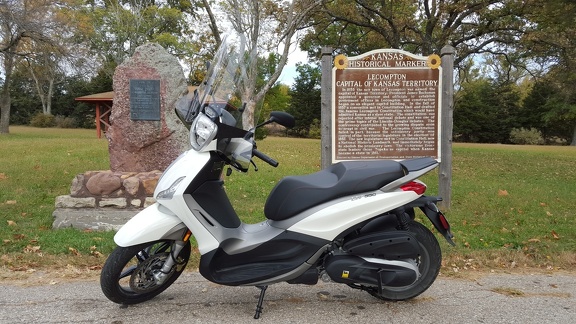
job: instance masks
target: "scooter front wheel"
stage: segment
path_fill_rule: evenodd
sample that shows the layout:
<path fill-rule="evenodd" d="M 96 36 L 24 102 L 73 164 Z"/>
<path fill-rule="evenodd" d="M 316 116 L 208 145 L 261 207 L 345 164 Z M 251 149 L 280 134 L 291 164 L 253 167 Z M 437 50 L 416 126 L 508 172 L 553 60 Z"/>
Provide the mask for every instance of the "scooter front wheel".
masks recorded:
<path fill-rule="evenodd" d="M 173 240 L 164 240 L 126 247 L 117 247 L 109 256 L 102 269 L 100 281 L 102 291 L 109 300 L 121 304 L 136 304 L 150 299 L 158 295 L 171 285 L 180 275 L 184 269 L 189 259 L 191 251 L 189 240 L 177 256 L 172 255 Z M 174 257 L 176 262 L 168 274 L 161 274 L 163 279 L 159 281 L 157 277 L 167 259 Z"/>

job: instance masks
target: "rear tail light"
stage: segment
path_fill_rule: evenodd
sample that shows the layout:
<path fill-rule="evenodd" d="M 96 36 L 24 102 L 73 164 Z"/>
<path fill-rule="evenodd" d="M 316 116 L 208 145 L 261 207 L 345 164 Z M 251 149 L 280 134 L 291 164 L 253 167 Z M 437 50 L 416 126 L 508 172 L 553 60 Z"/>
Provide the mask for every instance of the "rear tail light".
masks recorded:
<path fill-rule="evenodd" d="M 403 191 L 412 191 L 419 195 L 420 195 L 424 194 L 426 190 L 426 186 L 424 183 L 417 181 L 412 181 L 410 182 L 405 184 L 400 187 Z"/>
<path fill-rule="evenodd" d="M 443 214 L 444 213 L 439 212 L 439 219 L 444 229 L 449 230 L 450 228 L 450 226 L 447 220 Z"/>

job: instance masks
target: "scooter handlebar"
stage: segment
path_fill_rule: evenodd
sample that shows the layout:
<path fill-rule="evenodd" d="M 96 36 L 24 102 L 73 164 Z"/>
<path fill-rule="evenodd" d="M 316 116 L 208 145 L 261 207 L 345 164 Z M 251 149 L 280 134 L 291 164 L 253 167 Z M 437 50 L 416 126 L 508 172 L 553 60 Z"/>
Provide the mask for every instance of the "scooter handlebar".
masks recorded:
<path fill-rule="evenodd" d="M 253 149 L 253 155 L 257 157 L 270 165 L 274 167 L 276 167 L 280 164 L 277 161 L 258 150 L 257 149 Z"/>

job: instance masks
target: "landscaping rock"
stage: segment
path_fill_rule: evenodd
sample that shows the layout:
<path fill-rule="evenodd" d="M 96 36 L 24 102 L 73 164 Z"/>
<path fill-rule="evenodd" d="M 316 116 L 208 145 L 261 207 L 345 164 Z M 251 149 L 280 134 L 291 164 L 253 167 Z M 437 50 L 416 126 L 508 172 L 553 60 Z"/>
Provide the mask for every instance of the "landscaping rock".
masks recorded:
<path fill-rule="evenodd" d="M 143 209 L 155 203 L 155 199 L 152 196 L 162 172 L 158 170 L 140 173 L 132 172 L 113 172 L 109 170 L 103 171 L 89 171 L 75 176 L 70 187 L 70 194 L 56 197 L 53 228 L 72 227 L 83 229 L 116 229 L 134 215 Z M 115 217 L 121 217 L 117 220 L 112 221 Z M 111 222 L 108 226 L 106 222 Z"/>
<path fill-rule="evenodd" d="M 73 197 L 69 196 L 56 196 L 55 208 L 92 208 L 96 207 L 96 200 L 94 197 L 78 198 Z"/>
<path fill-rule="evenodd" d="M 122 183 L 119 177 L 115 175 L 111 172 L 102 172 L 90 177 L 86 183 L 86 187 L 92 195 L 108 195 L 121 188 Z"/>
<path fill-rule="evenodd" d="M 136 196 L 138 193 L 140 186 L 140 181 L 137 177 L 131 176 L 123 181 L 122 185 L 123 185 L 125 189 L 127 194 L 134 196 Z"/>

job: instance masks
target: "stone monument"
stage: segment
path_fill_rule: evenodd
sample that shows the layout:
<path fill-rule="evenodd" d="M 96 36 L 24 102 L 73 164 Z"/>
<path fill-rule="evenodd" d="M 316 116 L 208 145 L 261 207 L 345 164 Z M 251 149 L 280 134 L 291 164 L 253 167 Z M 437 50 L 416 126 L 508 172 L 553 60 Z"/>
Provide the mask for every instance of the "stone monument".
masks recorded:
<path fill-rule="evenodd" d="M 174 106 L 177 99 L 187 92 L 187 88 L 183 71 L 177 59 L 169 54 L 159 44 L 147 44 L 137 48 L 132 57 L 116 68 L 113 81 L 115 95 L 110 120 L 111 124 L 106 134 L 109 141 L 110 167 L 112 171 L 141 172 L 157 170 L 163 170 L 182 152 L 188 148 L 188 133 L 174 112 Z M 135 118 L 134 111 L 145 111 L 149 113 L 156 107 L 146 104 L 156 99 L 146 88 L 145 81 L 151 82 L 159 80 L 159 120 L 141 120 Z M 139 88 L 133 85 L 138 82 L 142 84 Z"/>
<path fill-rule="evenodd" d="M 114 98 L 110 120 L 110 126 L 105 135 L 109 142 L 110 170 L 90 171 L 77 175 L 73 180 L 69 195 L 56 197 L 53 228 L 69 227 L 99 230 L 117 229 L 140 210 L 154 202 L 152 196 L 161 172 L 181 153 L 189 148 L 188 131 L 177 117 L 174 111 L 175 102 L 188 91 L 183 71 L 177 59 L 171 55 L 159 45 L 150 43 L 138 47 L 132 57 L 117 67 L 113 78 Z"/>

